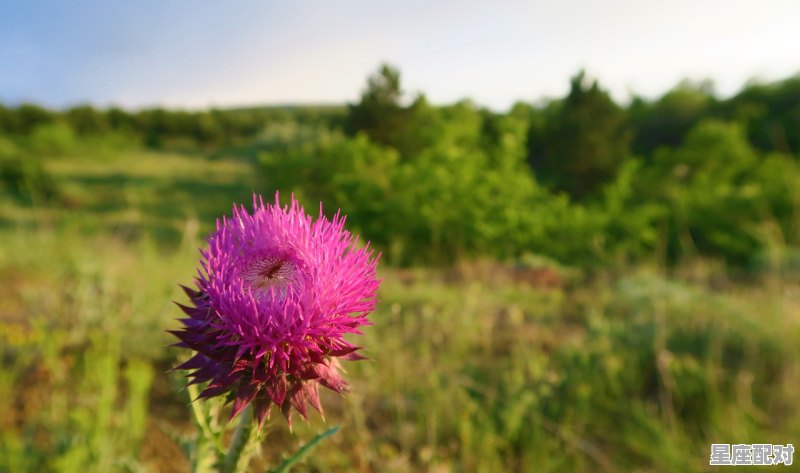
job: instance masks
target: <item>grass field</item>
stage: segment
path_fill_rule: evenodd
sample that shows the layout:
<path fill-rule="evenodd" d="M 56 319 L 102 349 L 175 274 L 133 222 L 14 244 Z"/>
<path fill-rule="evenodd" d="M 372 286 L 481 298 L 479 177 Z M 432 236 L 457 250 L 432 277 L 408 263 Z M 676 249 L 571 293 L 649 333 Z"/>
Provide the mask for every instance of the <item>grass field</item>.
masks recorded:
<path fill-rule="evenodd" d="M 362 341 L 370 360 L 346 366 L 352 390 L 345 398 L 325 394 L 326 419 L 314 414 L 290 432 L 282 420 L 274 416 L 258 463 L 265 467 L 327 426 L 342 425 L 342 429 L 297 470 L 306 471 L 453 471 L 474 472 L 521 471 L 706 471 L 710 443 L 798 443 L 800 419 L 796 404 L 800 385 L 800 282 L 774 273 L 731 279 L 723 267 L 704 260 L 670 271 L 653 266 L 587 272 L 554 266 L 520 266 L 477 259 L 446 269 L 381 267 L 380 304 Z M 175 436 L 191 434 L 192 425 L 180 374 L 167 372 L 179 355 L 165 329 L 176 328 L 179 311 L 170 301 L 183 299 L 177 284 L 191 282 L 201 244 L 217 217 L 229 212 L 232 202 L 249 202 L 253 192 L 269 188 L 255 166 L 246 159 L 131 151 L 103 157 L 70 155 L 51 158 L 43 164 L 59 189 L 62 203 L 54 207 L 22 200 L 8 193 L 0 195 L 0 343 L 4 368 L 0 373 L 0 472 L 188 471 Z"/>

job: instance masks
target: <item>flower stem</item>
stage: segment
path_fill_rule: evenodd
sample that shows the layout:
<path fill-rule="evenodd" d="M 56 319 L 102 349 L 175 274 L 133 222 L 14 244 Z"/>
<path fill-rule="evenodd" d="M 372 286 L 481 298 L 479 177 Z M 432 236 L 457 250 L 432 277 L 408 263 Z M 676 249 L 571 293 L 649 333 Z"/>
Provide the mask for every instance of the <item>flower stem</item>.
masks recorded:
<path fill-rule="evenodd" d="M 214 437 L 208 422 L 207 415 L 203 412 L 203 408 L 200 401 L 197 399 L 199 392 L 196 385 L 190 385 L 187 387 L 190 398 L 190 404 L 196 422 L 205 438 L 210 441 L 213 441 Z"/>
<path fill-rule="evenodd" d="M 252 406 L 248 406 L 239 415 L 239 421 L 234 432 L 232 440 L 222 466 L 221 473 L 242 473 L 246 472 L 251 457 L 258 443 L 258 431 L 254 427 L 253 411 Z"/>
<path fill-rule="evenodd" d="M 208 406 L 202 401 L 197 399 L 199 392 L 196 385 L 189 385 L 188 390 L 190 398 L 190 403 L 196 423 L 200 430 L 191 448 L 187 451 L 191 466 L 191 473 L 211 473 L 216 470 L 215 466 L 223 452 L 219 443 L 219 436 L 215 434 L 215 430 L 212 424 L 213 418 Z"/>

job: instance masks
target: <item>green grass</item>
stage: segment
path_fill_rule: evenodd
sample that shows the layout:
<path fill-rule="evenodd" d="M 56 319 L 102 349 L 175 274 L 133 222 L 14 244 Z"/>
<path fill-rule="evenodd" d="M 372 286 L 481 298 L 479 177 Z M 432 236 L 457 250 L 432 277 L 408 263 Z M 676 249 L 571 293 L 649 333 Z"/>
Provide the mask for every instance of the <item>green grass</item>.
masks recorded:
<path fill-rule="evenodd" d="M 668 275 L 660 268 L 631 268 L 623 273 L 570 274 L 552 288 L 521 281 L 509 267 L 484 260 L 448 270 L 382 268 L 381 302 L 364 337 L 358 340 L 371 360 L 346 365 L 353 391 L 345 397 L 325 393 L 326 423 L 316 414 L 290 432 L 280 418 L 274 417 L 259 461 L 263 469 L 331 425 L 343 426 L 297 469 L 311 471 L 484 471 L 707 471 L 709 443 L 790 443 L 800 436 L 796 394 L 800 388 L 800 286 L 772 275 L 745 282 L 728 281 L 720 270 L 698 261 L 691 275 Z M 60 207 L 32 205 L 8 194 L 0 195 L 0 405 L 0 472 L 185 471 L 188 467 L 171 435 L 192 429 L 180 376 L 166 372 L 180 354 L 164 330 L 176 327 L 179 311 L 169 301 L 182 299 L 176 283 L 191 283 L 202 238 L 233 202 L 248 202 L 253 191 L 263 187 L 247 160 L 127 151 L 109 159 L 65 156 L 44 163 L 63 196 Z"/>
<path fill-rule="evenodd" d="M 209 160 L 196 156 L 135 151 L 128 151 L 100 160 L 94 156 L 62 156 L 44 161 L 44 169 L 57 185 L 63 210 L 59 212 L 18 205 L 20 200 L 4 194 L 0 200 L 0 222 L 6 227 L 41 224 L 74 225 L 88 232 L 152 238 L 160 243 L 177 244 L 189 225 L 192 232 L 208 233 L 213 227 L 215 219 L 223 213 L 229 212 L 232 202 L 249 202 L 257 188 L 253 166 L 246 161 L 232 158 Z"/>

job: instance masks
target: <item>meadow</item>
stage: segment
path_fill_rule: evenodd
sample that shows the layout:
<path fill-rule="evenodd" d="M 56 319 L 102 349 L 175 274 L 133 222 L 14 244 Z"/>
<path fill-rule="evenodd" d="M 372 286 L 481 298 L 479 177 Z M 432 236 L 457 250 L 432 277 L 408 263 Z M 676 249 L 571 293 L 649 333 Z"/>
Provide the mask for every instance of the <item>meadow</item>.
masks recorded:
<path fill-rule="evenodd" d="M 542 280 L 537 274 L 484 259 L 463 263 L 447 269 L 381 267 L 381 302 L 363 342 L 370 360 L 346 366 L 353 391 L 345 397 L 325 396 L 326 421 L 316 415 L 290 432 L 282 422 L 271 423 L 262 458 L 266 465 L 328 424 L 343 428 L 302 467 L 311 471 L 697 471 L 707 466 L 708 444 L 717 441 L 788 442 L 800 435 L 800 417 L 794 404 L 800 384 L 799 332 L 800 286 L 770 273 L 749 281 L 729 280 L 723 267 L 700 263 L 673 271 L 644 266 L 589 275 L 563 268 L 550 268 L 559 277 Z M 23 204 L 8 195 L 3 195 L 0 306 L 4 368 L 0 380 L 2 432 L 0 471 L 185 471 L 188 467 L 175 437 L 192 431 L 181 374 L 168 371 L 179 355 L 165 329 L 176 327 L 177 309 L 170 301 L 183 299 L 176 283 L 190 283 L 203 237 L 233 201 L 247 202 L 256 186 L 251 162 L 234 158 L 212 160 L 178 154 L 140 152 L 107 158 L 64 156 L 47 162 L 47 171 L 71 199 L 68 208 L 51 208 Z"/>
<path fill-rule="evenodd" d="M 467 103 L 439 109 L 418 101 L 412 106 L 385 111 L 419 114 L 404 125 L 348 132 L 359 110 L 272 111 L 269 120 L 247 109 L 234 115 L 145 112 L 127 119 L 160 124 L 141 134 L 80 132 L 96 116 L 80 108 L 50 123 L 7 131 L 0 139 L 0 354 L 0 472 L 188 472 L 183 447 L 195 435 L 183 373 L 170 370 L 184 357 L 166 330 L 177 328 L 180 311 L 171 301 L 186 302 L 178 284 L 191 284 L 205 238 L 233 203 L 250 203 L 253 193 L 295 192 L 312 211 L 321 199 L 328 215 L 340 208 L 351 217 L 347 226 L 373 240 L 382 252 L 380 302 L 363 337 L 354 340 L 370 359 L 345 365 L 352 390 L 344 396 L 324 392 L 325 417 L 313 413 L 291 429 L 274 413 L 253 471 L 263 471 L 328 426 L 342 427 L 297 467 L 296 471 L 430 472 L 622 472 L 707 471 L 711 443 L 795 443 L 800 436 L 800 274 L 797 263 L 797 156 L 759 148 L 757 129 L 712 120 L 698 124 L 681 143 L 621 166 L 591 194 L 560 188 L 557 173 L 536 169 L 537 179 L 553 178 L 544 188 L 525 170 L 525 142 L 544 130 L 535 114 L 522 120 L 520 109 L 495 118 Z M 169 117 L 189 125 L 224 118 L 246 129 L 250 115 L 258 136 L 231 142 L 214 142 L 228 134 L 201 127 L 196 142 L 163 125 Z M 40 112 L 16 109 L 24 119 Z"/>

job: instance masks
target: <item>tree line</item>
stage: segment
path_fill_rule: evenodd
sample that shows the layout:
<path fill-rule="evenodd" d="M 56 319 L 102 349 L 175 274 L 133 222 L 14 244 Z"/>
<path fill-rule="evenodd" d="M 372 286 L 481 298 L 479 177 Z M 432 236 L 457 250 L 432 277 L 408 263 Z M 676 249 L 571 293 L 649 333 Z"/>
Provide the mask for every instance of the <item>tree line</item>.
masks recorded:
<path fill-rule="evenodd" d="M 617 104 L 600 84 L 581 71 L 572 78 L 567 96 L 535 104 L 519 102 L 506 112 L 495 112 L 467 100 L 444 106 L 432 105 L 421 92 L 412 97 L 403 92 L 400 71 L 384 64 L 369 78 L 358 102 L 341 107 L 286 107 L 196 111 L 96 109 L 87 105 L 58 112 L 29 104 L 0 108 L 0 133 L 15 143 L 57 126 L 72 137 L 87 138 L 115 133 L 133 138 L 138 144 L 159 150 L 179 146 L 209 151 L 243 150 L 259 164 L 265 193 L 273 189 L 294 192 L 312 206 L 321 199 L 329 209 L 342 208 L 352 225 L 383 250 L 389 260 L 401 264 L 445 262 L 484 254 L 503 259 L 533 254 L 580 266 L 652 258 L 671 264 L 696 256 L 719 258 L 742 267 L 792 259 L 800 238 L 800 76 L 768 84 L 749 84 L 733 97 L 719 99 L 710 83 L 685 81 L 655 100 L 636 97 L 627 105 Z"/>

